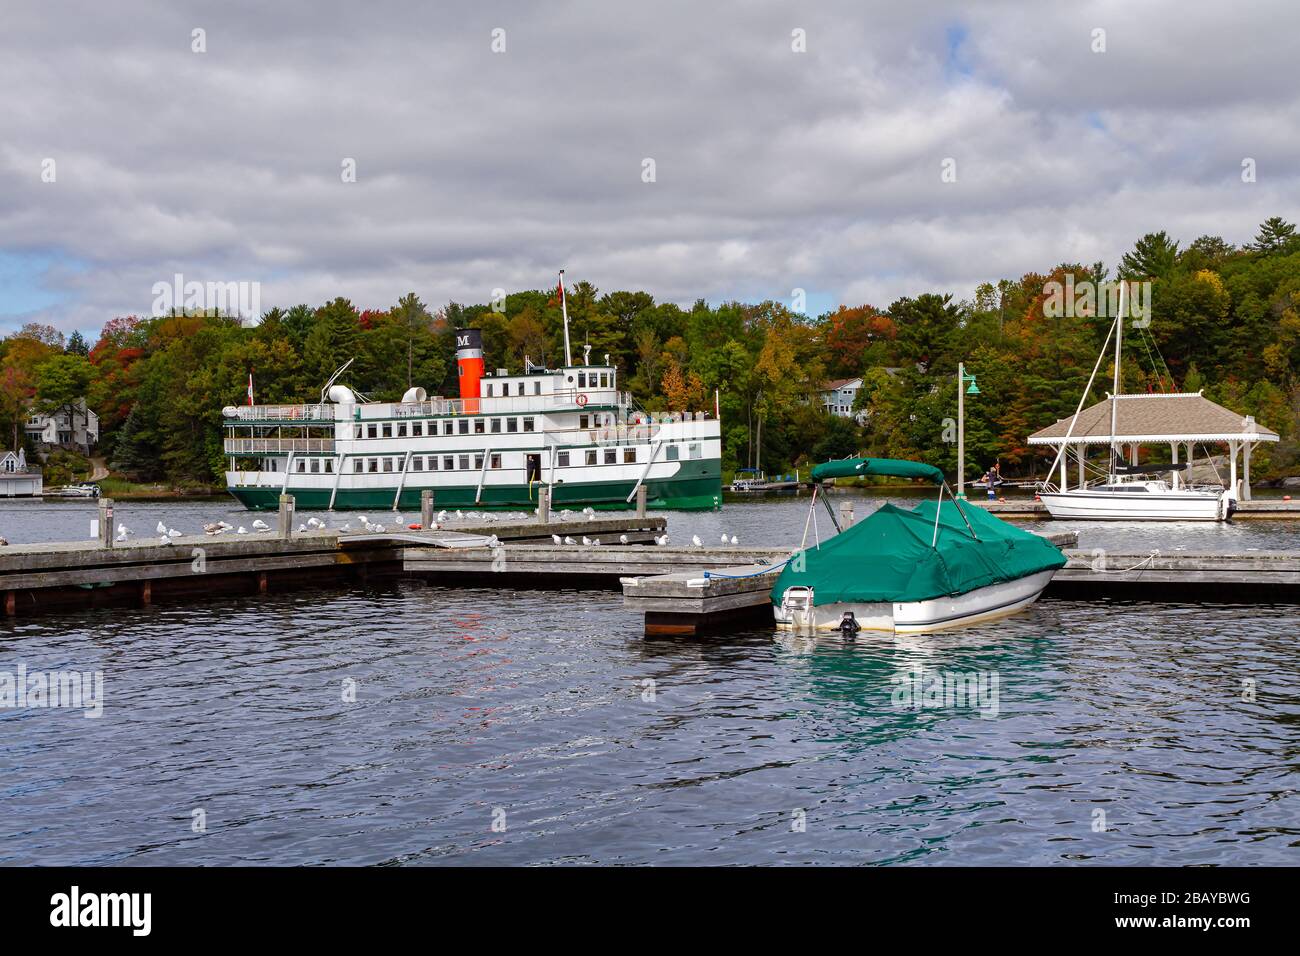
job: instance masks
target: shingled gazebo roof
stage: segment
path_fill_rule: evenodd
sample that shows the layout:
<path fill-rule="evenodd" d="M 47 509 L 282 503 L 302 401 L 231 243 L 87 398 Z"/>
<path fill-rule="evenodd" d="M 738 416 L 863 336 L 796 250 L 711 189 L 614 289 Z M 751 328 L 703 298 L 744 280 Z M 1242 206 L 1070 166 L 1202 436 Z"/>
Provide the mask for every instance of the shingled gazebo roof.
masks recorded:
<path fill-rule="evenodd" d="M 1115 442 L 1174 442 L 1279 441 L 1278 433 L 1256 424 L 1253 419 L 1236 413 L 1205 398 L 1199 392 L 1191 393 L 1119 395 L 1116 431 Z M 1067 417 L 1031 435 L 1027 441 L 1032 445 L 1060 445 L 1069 433 L 1068 444 L 1111 443 L 1111 403 L 1109 398 L 1082 410 L 1071 433 L 1071 418 Z"/>

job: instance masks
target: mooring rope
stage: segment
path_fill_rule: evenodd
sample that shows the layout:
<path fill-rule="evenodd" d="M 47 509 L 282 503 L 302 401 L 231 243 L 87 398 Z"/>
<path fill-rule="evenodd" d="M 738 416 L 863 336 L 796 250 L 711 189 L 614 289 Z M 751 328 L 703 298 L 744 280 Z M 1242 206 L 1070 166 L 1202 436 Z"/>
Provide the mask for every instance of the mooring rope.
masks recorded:
<path fill-rule="evenodd" d="M 1125 573 L 1140 569 L 1145 565 L 1151 563 L 1160 553 L 1159 549 L 1153 549 L 1146 558 L 1134 565 L 1128 568 L 1119 569 L 1101 568 L 1092 568 L 1092 570 L 1104 573 Z"/>

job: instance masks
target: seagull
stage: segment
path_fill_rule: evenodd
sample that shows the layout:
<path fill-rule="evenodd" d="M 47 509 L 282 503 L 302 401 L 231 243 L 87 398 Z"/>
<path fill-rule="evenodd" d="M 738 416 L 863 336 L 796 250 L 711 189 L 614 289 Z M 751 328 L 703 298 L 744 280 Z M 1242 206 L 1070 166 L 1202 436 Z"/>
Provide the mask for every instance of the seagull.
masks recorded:
<path fill-rule="evenodd" d="M 203 531 L 209 535 L 215 535 L 223 532 L 227 529 L 222 525 L 224 524 L 219 522 L 217 523 L 213 523 L 203 524 Z"/>
<path fill-rule="evenodd" d="M 581 539 L 583 546 L 591 546 L 592 542 L 588 537 L 584 536 Z"/>
<path fill-rule="evenodd" d="M 350 523 L 346 523 L 337 530 L 344 532 L 350 531 Z"/>
<path fill-rule="evenodd" d="M 236 533 L 240 535 L 243 535 L 248 533 L 245 527 L 239 526 Z"/>
<path fill-rule="evenodd" d="M 724 545 L 728 543 L 728 537 L 726 533 L 721 534 L 721 541 L 720 543 Z"/>
<path fill-rule="evenodd" d="M 121 540 L 125 540 L 125 538 L 133 533 L 131 530 L 126 527 L 123 523 L 119 523 L 117 530 Z"/>
<path fill-rule="evenodd" d="M 624 534 L 621 534 L 619 539 L 620 543 L 625 545 L 629 543 L 628 535 Z"/>
<path fill-rule="evenodd" d="M 660 537 L 656 537 L 654 538 L 656 545 L 662 546 L 666 546 L 669 542 L 669 537 L 666 533 Z"/>
<path fill-rule="evenodd" d="M 175 529 L 169 529 L 167 532 L 167 536 L 170 538 L 177 538 L 182 536 L 182 533 Z"/>
<path fill-rule="evenodd" d="M 488 542 L 488 547 L 495 549 L 500 546 L 500 542 L 497 535 L 493 534 L 490 538 Z"/>
<path fill-rule="evenodd" d="M 160 535 L 165 535 L 167 531 L 167 527 L 163 522 L 159 521 L 156 527 L 156 532 Z"/>
<path fill-rule="evenodd" d="M 361 524 L 368 527 L 370 523 L 368 517 L 365 515 L 359 515 L 358 519 Z"/>
<path fill-rule="evenodd" d="M 270 531 L 270 526 L 260 519 L 253 520 L 252 527 L 257 531 Z"/>
<path fill-rule="evenodd" d="M 461 510 L 459 508 L 455 514 L 457 520 L 463 520 L 464 516 Z"/>
<path fill-rule="evenodd" d="M 127 536 L 125 532 L 119 532 L 115 540 L 118 542 L 123 542 L 127 541 Z"/>
<path fill-rule="evenodd" d="M 738 545 L 738 540 L 737 536 L 733 534 L 730 539 L 730 545 Z"/>
<path fill-rule="evenodd" d="M 564 537 L 564 544 L 568 545 L 572 545 L 576 544 L 575 540 L 569 536 Z"/>
<path fill-rule="evenodd" d="M 553 534 L 551 535 L 553 542 L 557 545 L 562 544 L 562 538 L 557 534 Z"/>
<path fill-rule="evenodd" d="M 164 535 L 159 542 L 161 546 L 172 546 L 173 544 L 172 540 Z"/>
<path fill-rule="evenodd" d="M 696 547 L 702 547 L 702 542 L 698 535 L 694 535 L 692 538 L 692 544 Z"/>
<path fill-rule="evenodd" d="M 594 538 L 596 539 L 592 539 L 592 546 L 600 546 L 601 542 L 599 538 Z"/>
<path fill-rule="evenodd" d="M 437 521 L 440 523 L 445 521 L 449 513 L 445 510 L 441 510 L 437 516 Z"/>
<path fill-rule="evenodd" d="M 298 533 L 305 533 L 307 529 L 305 524 L 300 523 L 297 529 Z"/>

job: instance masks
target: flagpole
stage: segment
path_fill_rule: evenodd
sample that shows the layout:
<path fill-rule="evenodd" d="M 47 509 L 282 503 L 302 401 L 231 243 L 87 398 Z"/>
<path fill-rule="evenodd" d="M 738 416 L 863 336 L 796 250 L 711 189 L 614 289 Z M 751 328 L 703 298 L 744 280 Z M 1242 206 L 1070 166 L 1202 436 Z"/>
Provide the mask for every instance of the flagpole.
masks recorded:
<path fill-rule="evenodd" d="M 562 309 L 564 330 L 564 342 L 566 367 L 572 366 L 566 298 L 564 287 L 564 269 L 559 270 L 559 286 Z"/>

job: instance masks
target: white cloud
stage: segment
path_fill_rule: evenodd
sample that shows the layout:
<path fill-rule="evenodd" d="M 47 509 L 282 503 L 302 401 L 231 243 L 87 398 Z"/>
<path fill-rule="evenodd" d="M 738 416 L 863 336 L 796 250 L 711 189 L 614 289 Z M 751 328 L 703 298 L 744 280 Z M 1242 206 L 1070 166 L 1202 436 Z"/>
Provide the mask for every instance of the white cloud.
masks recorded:
<path fill-rule="evenodd" d="M 781 298 L 795 285 L 856 304 L 936 289 L 966 296 L 976 283 L 1074 260 L 1114 262 L 1143 232 L 1164 228 L 1186 242 L 1207 231 L 1245 242 L 1268 214 L 1296 218 L 1299 85 L 1289 67 L 1299 14 L 1288 1 L 1231 7 L 1201 3 L 966 4 L 714 3 L 423 4 L 235 3 L 197 12 L 162 3 L 132 3 L 133 16 L 86 1 L 51 18 L 47 4 L 10 2 L 0 44 L 0 253 L 48 255 L 67 265 L 30 278 L 65 298 L 30 315 L 0 302 L 0 325 L 34 318 L 93 331 L 112 315 L 148 310 L 151 284 L 180 272 L 192 279 L 261 281 L 263 306 L 348 296 L 361 306 L 384 307 L 412 289 L 430 303 L 487 300 L 492 288 L 545 288 L 558 267 L 603 289 L 640 288 L 682 304 L 762 290 Z M 57 159 L 58 183 L 40 183 L 40 160 Z M 1240 182 L 1240 160 L 1257 159 L 1259 182 Z M 190 30 L 206 29 L 208 53 L 190 53 Z M 1090 31 L 1107 29 L 1107 53 L 1090 52 Z M 492 28 L 507 30 L 507 53 L 490 52 Z M 339 181 L 343 158 L 356 158 L 358 182 Z M 807 53 L 790 51 L 792 28 L 807 30 Z M 642 158 L 656 159 L 658 182 L 641 182 Z M 957 183 L 940 182 L 941 160 L 956 160 Z"/>

